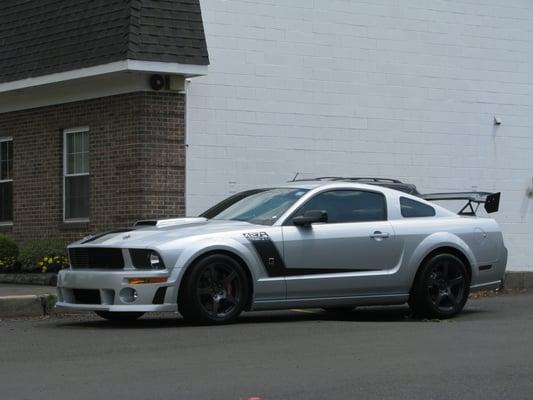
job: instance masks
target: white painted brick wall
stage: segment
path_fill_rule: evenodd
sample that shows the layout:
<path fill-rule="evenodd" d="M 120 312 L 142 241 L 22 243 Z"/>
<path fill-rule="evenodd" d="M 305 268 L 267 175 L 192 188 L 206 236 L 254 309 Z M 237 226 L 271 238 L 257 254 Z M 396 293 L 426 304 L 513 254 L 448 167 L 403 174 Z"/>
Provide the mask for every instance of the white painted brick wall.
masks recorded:
<path fill-rule="evenodd" d="M 305 0 L 201 0 L 211 61 L 209 76 L 192 80 L 188 90 L 187 208 L 189 214 L 196 214 L 230 193 L 250 187 L 273 184 L 289 180 L 298 172 L 320 175 L 382 176 L 399 178 L 416 184 L 422 192 L 478 189 L 503 191 L 501 210 L 497 217 L 504 230 L 512 269 L 533 269 L 533 200 L 526 197 L 526 189 L 533 176 L 533 2 L 528 0 Z M 503 119 L 503 124 L 497 127 L 492 124 L 495 114 Z"/>

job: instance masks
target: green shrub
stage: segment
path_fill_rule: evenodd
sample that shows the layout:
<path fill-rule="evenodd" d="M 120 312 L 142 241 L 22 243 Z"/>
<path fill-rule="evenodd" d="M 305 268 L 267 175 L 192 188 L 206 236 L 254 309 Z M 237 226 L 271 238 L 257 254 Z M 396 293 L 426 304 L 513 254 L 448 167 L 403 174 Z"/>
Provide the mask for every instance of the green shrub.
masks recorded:
<path fill-rule="evenodd" d="M 17 245 L 15 241 L 9 237 L 4 235 L 0 235 L 0 272 L 15 272 L 18 268 L 17 258 L 19 254 L 19 250 Z"/>
<path fill-rule="evenodd" d="M 15 241 L 11 238 L 7 236 L 0 234 L 0 260 L 9 259 L 16 259 L 19 254 L 19 250 L 17 245 Z"/>
<path fill-rule="evenodd" d="M 66 244 L 64 241 L 55 239 L 42 239 L 25 242 L 21 245 L 19 259 L 22 271 L 27 272 L 56 272 L 61 269 L 68 267 Z"/>

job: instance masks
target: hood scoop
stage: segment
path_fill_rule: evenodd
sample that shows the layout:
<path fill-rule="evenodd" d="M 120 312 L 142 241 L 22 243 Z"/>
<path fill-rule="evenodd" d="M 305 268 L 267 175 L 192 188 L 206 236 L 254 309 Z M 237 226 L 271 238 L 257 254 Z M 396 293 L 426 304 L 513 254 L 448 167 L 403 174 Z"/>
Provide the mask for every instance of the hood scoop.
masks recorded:
<path fill-rule="evenodd" d="M 202 217 L 186 217 L 184 218 L 178 218 L 158 219 L 150 219 L 137 221 L 134 225 L 134 227 L 141 227 L 150 226 L 158 228 L 162 227 L 173 226 L 185 225 L 197 223 L 205 222 L 209 219 Z"/>

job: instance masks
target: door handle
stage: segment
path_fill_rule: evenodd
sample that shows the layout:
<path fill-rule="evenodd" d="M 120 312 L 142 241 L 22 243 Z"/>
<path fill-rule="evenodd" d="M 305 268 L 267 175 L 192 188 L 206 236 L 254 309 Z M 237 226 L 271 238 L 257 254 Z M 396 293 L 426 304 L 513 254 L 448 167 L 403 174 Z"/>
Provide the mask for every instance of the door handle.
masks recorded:
<path fill-rule="evenodd" d="M 376 231 L 374 233 L 369 235 L 369 237 L 377 241 L 380 241 L 384 239 L 389 238 L 390 234 L 386 232 Z"/>

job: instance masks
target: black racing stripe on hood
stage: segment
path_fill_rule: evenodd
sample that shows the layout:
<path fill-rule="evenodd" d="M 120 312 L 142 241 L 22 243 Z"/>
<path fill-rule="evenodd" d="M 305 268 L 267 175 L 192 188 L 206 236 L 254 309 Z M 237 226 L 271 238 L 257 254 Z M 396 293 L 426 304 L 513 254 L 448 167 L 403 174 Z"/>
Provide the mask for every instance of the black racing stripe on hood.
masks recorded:
<path fill-rule="evenodd" d="M 81 244 L 85 244 L 96 240 L 100 238 L 110 234 L 121 233 L 129 232 L 135 230 L 137 230 L 133 228 L 124 228 L 120 229 L 109 231 L 93 236 L 82 242 L 81 243 Z"/>

